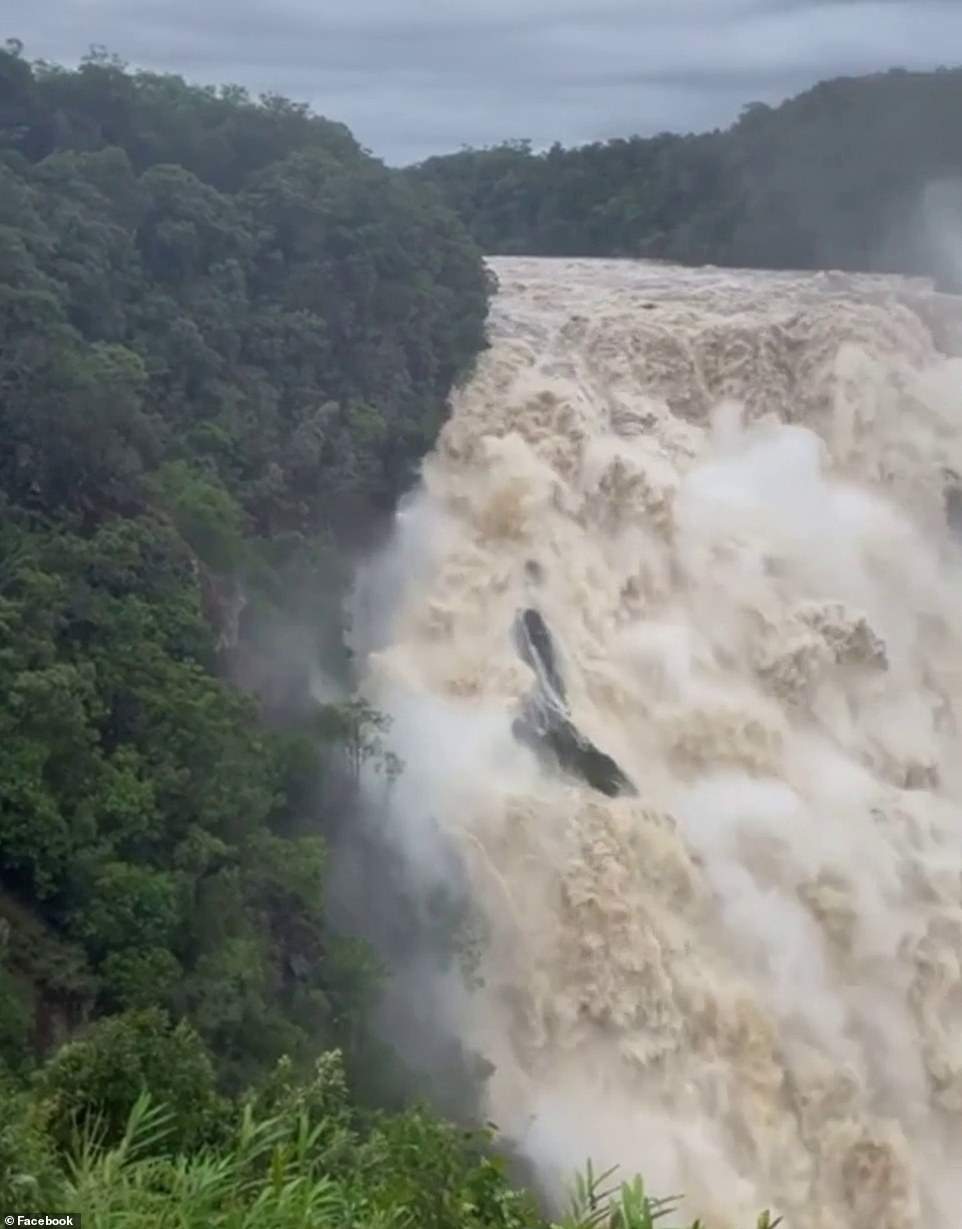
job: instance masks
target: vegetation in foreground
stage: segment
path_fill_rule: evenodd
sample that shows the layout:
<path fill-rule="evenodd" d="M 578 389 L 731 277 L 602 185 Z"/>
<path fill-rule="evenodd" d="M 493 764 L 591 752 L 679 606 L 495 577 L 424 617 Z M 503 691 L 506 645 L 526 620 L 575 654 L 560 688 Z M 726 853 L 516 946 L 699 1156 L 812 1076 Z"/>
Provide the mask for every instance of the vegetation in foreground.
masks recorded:
<path fill-rule="evenodd" d="M 131 1082 L 126 1091 L 133 1099 L 126 1120 L 112 1120 L 110 1113 L 76 1117 L 58 1153 L 50 1131 L 66 1124 L 56 1088 L 36 1100 L 13 1096 L 6 1104 L 12 1112 L 0 1136 L 0 1152 L 6 1169 L 0 1181 L 0 1203 L 27 1212 L 59 1213 L 82 1210 L 85 1223 L 99 1229 L 208 1229 L 596 1229 L 681 1229 L 673 1217 L 678 1200 L 650 1197 L 641 1179 L 610 1185 L 612 1171 L 595 1176 L 590 1165 L 573 1190 L 570 1211 L 558 1222 L 546 1222 L 527 1195 L 511 1189 L 486 1133 L 460 1131 L 419 1107 L 400 1114 L 359 1113 L 351 1104 L 339 1054 L 322 1055 L 310 1081 L 295 1080 L 289 1064 L 283 1061 L 260 1089 L 210 1115 L 210 1087 L 182 1084 L 175 1110 L 165 1108 Z M 184 1152 L 185 1131 L 203 1121 L 207 1142 Z M 763 1212 L 756 1229 L 774 1229 L 780 1222 Z M 74 1095 L 77 1085 L 71 1082 L 63 1089 Z"/>

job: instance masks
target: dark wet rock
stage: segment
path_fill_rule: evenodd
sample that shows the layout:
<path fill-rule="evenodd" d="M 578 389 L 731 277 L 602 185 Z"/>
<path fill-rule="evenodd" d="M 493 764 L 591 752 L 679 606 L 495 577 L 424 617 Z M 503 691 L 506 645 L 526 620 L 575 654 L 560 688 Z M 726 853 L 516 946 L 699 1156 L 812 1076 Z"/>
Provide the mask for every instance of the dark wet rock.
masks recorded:
<path fill-rule="evenodd" d="M 531 747 L 540 758 L 552 761 L 563 771 L 578 777 L 594 789 L 610 797 L 637 794 L 637 790 L 612 758 L 600 750 L 581 734 L 569 719 L 560 719 L 546 730 L 541 730 L 524 716 L 513 722 L 512 730 L 518 740 Z"/>
<path fill-rule="evenodd" d="M 570 774 L 578 777 L 591 787 L 608 796 L 638 793 L 633 784 L 611 757 L 599 749 L 579 731 L 572 721 L 567 706 L 566 693 L 550 631 L 539 611 L 530 607 L 519 614 L 515 626 L 515 637 L 520 655 L 535 673 L 537 681 L 533 692 L 525 699 L 521 713 L 513 723 L 512 730 L 518 740 L 531 748 L 543 760 Z"/>
<path fill-rule="evenodd" d="M 528 608 L 521 613 L 515 625 L 515 639 L 521 659 L 535 672 L 542 690 L 547 693 L 545 699 L 563 710 L 566 704 L 566 693 L 559 671 L 551 635 L 542 616 L 536 609 Z"/>

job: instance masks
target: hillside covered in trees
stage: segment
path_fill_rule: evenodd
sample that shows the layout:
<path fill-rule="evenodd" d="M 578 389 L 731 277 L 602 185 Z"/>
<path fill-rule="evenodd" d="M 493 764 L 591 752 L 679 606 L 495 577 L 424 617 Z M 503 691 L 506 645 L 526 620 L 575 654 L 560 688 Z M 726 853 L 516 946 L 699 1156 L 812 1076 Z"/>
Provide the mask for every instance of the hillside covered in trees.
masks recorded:
<path fill-rule="evenodd" d="M 352 777 L 362 759 L 379 756 L 381 719 L 359 702 L 319 706 L 307 692 L 313 661 L 348 679 L 339 608 L 346 542 L 379 522 L 435 435 L 451 385 L 482 347 L 489 286 L 476 245 L 438 199 L 363 153 L 346 129 L 282 98 L 250 99 L 242 89 L 197 89 L 174 77 L 133 72 L 97 53 L 73 71 L 27 61 L 16 43 L 0 55 L 0 1009 L 0 1203 L 19 1212 L 83 1209 L 95 1224 L 515 1226 L 534 1222 L 477 1142 L 421 1112 L 370 1117 L 347 1090 L 381 1058 L 363 1023 L 381 971 L 365 945 L 332 929 L 324 907 L 325 836 L 350 811 Z M 265 647 L 267 629 L 287 625 L 318 630 L 279 692 Z M 177 1179 L 176 1154 L 193 1154 L 192 1168 Z M 255 687 L 236 686 L 242 664 Z"/>
<path fill-rule="evenodd" d="M 655 257 L 681 262 L 769 268 L 832 268 L 932 275 L 953 286 L 962 286 L 962 262 L 957 239 L 962 223 L 962 68 L 925 73 L 896 70 L 871 76 L 828 81 L 774 108 L 758 103 L 748 105 L 731 129 L 696 135 L 664 134 L 613 140 L 567 149 L 557 145 L 536 154 L 525 141 L 431 158 L 409 171 L 412 181 L 436 184 L 447 204 L 460 215 L 483 250 L 491 254 Z"/>
<path fill-rule="evenodd" d="M 345 532 L 388 506 L 435 432 L 449 387 L 482 345 L 487 288 L 479 255 L 453 216 L 359 150 L 346 130 L 280 98 L 254 102 L 238 90 L 201 90 L 94 57 L 74 72 L 26 63 L 15 47 L 0 60 L 0 417 L 2 736 L 0 740 L 0 867 L 8 926 L 5 1048 L 11 1056 L 45 1048 L 83 1020 L 106 1012 L 163 1007 L 190 1017 L 223 1061 L 239 1073 L 336 1030 L 357 971 L 323 932 L 317 888 L 323 852 L 301 822 L 309 747 L 304 730 L 259 724 L 256 703 L 224 682 L 233 649 L 291 602 L 290 574 L 324 567 L 324 588 L 336 588 L 338 543 Z M 329 654 L 336 653 L 337 627 L 327 627 Z"/>

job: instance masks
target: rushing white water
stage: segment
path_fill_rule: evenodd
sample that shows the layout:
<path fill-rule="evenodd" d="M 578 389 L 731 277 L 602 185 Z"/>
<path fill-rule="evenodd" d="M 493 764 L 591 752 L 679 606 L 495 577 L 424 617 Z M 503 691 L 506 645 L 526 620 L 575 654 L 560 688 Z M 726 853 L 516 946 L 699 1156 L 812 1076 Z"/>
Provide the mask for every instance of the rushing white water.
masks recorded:
<path fill-rule="evenodd" d="M 451 1007 L 452 1025 L 495 1064 L 486 1110 L 554 1183 L 591 1158 L 643 1172 L 654 1190 L 687 1193 L 686 1211 L 715 1226 L 746 1225 L 763 1205 L 783 1213 L 790 1229 L 903 1229 L 956 1223 L 962 1188 L 962 555 L 946 514 L 946 492 L 962 473 L 962 346 L 962 304 L 916 283 L 835 275 L 760 274 L 612 262 L 505 259 L 492 262 L 501 283 L 492 318 L 492 343 L 425 467 L 423 488 L 400 518 L 387 632 L 369 662 L 368 695 L 395 715 L 394 742 L 406 765 L 395 796 L 397 831 L 429 878 L 435 832 L 461 855 L 488 932 L 480 986 Z M 537 681 L 511 630 L 522 608 L 538 609 L 552 637 L 572 723 L 630 777 L 638 795 L 612 798 L 541 762 L 511 728 Z"/>

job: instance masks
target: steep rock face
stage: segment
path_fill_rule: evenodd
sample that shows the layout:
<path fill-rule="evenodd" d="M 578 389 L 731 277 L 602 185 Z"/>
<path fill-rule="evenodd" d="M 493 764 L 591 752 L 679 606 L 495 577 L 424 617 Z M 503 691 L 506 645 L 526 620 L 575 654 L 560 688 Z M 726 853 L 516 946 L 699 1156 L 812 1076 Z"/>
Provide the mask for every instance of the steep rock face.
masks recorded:
<path fill-rule="evenodd" d="M 598 748 L 578 730 L 568 715 L 567 700 L 550 631 L 542 615 L 535 608 L 527 608 L 518 615 L 514 631 L 519 654 L 536 675 L 537 685 L 524 702 L 521 715 L 513 721 L 512 730 L 518 740 L 532 747 L 539 756 L 553 759 L 561 770 L 579 777 L 594 789 L 610 797 L 638 794 L 636 788 L 613 759 Z"/>

